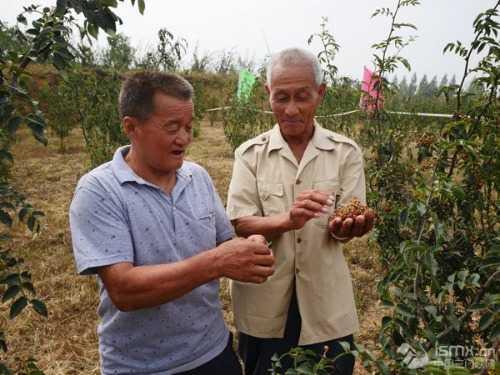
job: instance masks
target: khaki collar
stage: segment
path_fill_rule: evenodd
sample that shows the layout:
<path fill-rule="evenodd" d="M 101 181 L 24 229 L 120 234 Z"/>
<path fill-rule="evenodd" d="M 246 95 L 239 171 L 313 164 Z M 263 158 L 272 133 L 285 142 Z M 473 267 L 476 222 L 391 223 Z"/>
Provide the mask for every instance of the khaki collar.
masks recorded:
<path fill-rule="evenodd" d="M 335 146 L 325 129 L 320 126 L 318 122 L 314 119 L 314 131 L 313 136 L 311 140 L 312 145 L 318 149 L 325 150 L 333 150 Z M 272 129 L 270 133 L 269 143 L 268 148 L 268 153 L 274 150 L 280 149 L 285 146 L 286 142 L 282 135 L 278 123 Z"/>

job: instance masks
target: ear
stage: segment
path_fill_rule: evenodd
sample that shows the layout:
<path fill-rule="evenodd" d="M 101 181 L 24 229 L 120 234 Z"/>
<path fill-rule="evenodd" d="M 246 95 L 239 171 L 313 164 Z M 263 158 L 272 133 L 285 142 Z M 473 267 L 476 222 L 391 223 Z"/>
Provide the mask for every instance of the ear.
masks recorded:
<path fill-rule="evenodd" d="M 320 101 L 322 101 L 326 93 L 326 91 L 327 87 L 325 83 L 323 83 L 319 86 L 318 91 L 318 93 L 320 97 Z"/>
<path fill-rule="evenodd" d="M 139 125 L 137 120 L 133 117 L 129 116 L 124 116 L 122 119 L 122 127 L 124 132 L 131 141 L 137 130 L 138 125 Z"/>

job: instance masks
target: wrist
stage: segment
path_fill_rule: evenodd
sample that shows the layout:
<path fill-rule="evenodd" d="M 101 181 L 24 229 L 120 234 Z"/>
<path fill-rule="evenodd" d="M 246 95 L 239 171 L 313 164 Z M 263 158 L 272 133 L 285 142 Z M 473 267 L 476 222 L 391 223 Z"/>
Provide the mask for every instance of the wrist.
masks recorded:
<path fill-rule="evenodd" d="M 283 233 L 294 229 L 294 224 L 292 220 L 291 221 L 291 216 L 290 212 L 285 212 L 287 213 L 282 214 L 280 218 L 280 221 L 278 227 L 279 231 Z"/>
<path fill-rule="evenodd" d="M 209 271 L 209 278 L 212 280 L 218 279 L 225 276 L 224 274 L 223 259 L 223 250 L 221 249 L 221 245 L 217 246 L 217 247 L 210 250 L 206 252 L 207 256 L 207 261 L 209 265 L 207 268 Z"/>

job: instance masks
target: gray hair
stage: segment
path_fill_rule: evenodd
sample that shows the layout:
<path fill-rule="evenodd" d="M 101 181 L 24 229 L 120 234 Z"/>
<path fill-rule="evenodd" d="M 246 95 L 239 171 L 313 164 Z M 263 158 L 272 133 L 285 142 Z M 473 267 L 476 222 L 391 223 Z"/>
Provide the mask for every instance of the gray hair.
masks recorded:
<path fill-rule="evenodd" d="M 157 72 L 144 71 L 135 73 L 128 77 L 122 85 L 119 97 L 119 108 L 120 118 L 127 116 L 134 117 L 144 121 L 150 118 L 154 110 L 153 96 L 156 92 L 160 92 L 168 96 L 178 99 L 187 101 L 193 98 L 194 92 L 192 85 L 184 78 L 176 74 Z"/>
<path fill-rule="evenodd" d="M 315 83 L 319 86 L 324 82 L 324 73 L 317 57 L 313 53 L 301 48 L 288 48 L 272 55 L 266 70 L 266 74 L 267 84 L 270 85 L 271 81 L 272 71 L 276 65 L 281 65 L 285 66 L 296 65 L 310 64 L 313 71 Z"/>

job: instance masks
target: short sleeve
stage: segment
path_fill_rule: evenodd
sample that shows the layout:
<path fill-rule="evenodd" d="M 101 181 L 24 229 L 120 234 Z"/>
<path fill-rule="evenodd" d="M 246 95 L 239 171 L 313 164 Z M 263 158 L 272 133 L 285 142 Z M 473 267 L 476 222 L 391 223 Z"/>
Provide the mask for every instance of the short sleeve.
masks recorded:
<path fill-rule="evenodd" d="M 132 241 L 130 232 L 123 209 L 110 194 L 98 185 L 86 184 L 78 186 L 70 206 L 69 218 L 72 238 L 73 250 L 78 273 L 83 274 L 95 274 L 98 267 L 110 265 L 122 262 L 134 262 L 134 255 Z"/>
<path fill-rule="evenodd" d="M 223 204 L 210 176 L 206 170 L 202 169 L 203 171 L 203 176 L 206 184 L 212 197 L 215 218 L 216 236 L 216 244 L 218 245 L 228 240 L 232 239 L 235 235 L 233 227 L 229 220 L 224 208 Z"/>
<path fill-rule="evenodd" d="M 223 205 L 221 200 L 217 192 L 214 192 L 215 219 L 216 229 L 216 241 L 217 245 L 231 239 L 235 236 L 234 230 L 230 222 Z"/>
<path fill-rule="evenodd" d="M 258 197 L 257 180 L 255 175 L 248 164 L 237 150 L 235 153 L 235 157 L 232 176 L 229 188 L 228 194 L 227 213 L 231 221 L 246 216 L 262 216 L 262 208 Z"/>

